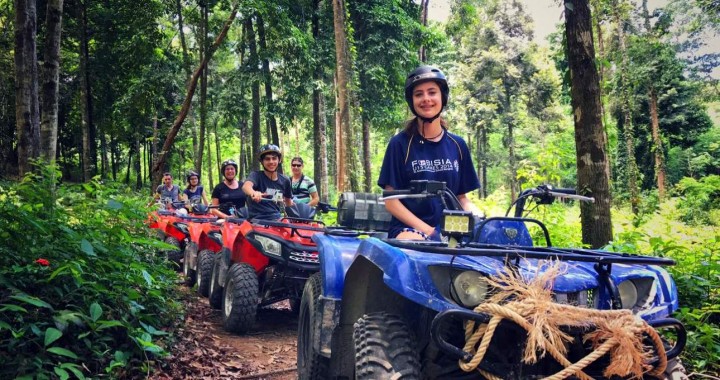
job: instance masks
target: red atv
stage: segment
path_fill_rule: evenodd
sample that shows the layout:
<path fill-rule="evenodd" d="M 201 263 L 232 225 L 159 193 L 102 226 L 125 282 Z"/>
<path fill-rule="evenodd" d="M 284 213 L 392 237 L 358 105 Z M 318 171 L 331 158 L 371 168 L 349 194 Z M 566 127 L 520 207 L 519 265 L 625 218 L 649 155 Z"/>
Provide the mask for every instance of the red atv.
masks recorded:
<path fill-rule="evenodd" d="M 210 280 L 209 302 L 212 307 L 222 309 L 224 328 L 228 331 L 236 333 L 246 333 L 255 323 L 257 308 L 289 299 L 292 311 L 297 313 L 304 285 L 308 277 L 319 270 L 317 246 L 311 239 L 313 234 L 327 231 L 323 223 L 313 220 L 315 209 L 304 204 L 297 204 L 285 210 L 289 216 L 277 221 L 271 221 L 236 218 L 230 218 L 225 221 L 222 232 L 223 246 L 221 252 L 215 259 Z"/>
<path fill-rule="evenodd" d="M 175 249 L 165 250 L 160 252 L 168 257 L 167 259 L 179 268 L 183 256 L 182 252 L 187 235 L 187 220 L 186 211 L 183 207 L 185 203 L 177 201 L 175 202 L 165 201 L 159 202 L 165 208 L 151 212 L 148 216 L 148 222 L 149 228 L 157 230 L 157 237 L 166 243 L 175 247 Z"/>
<path fill-rule="evenodd" d="M 191 213 L 187 220 L 187 226 L 188 236 L 184 251 L 183 260 L 183 270 L 185 281 L 188 286 L 193 286 L 197 280 L 198 287 L 198 291 L 202 296 L 207 296 L 209 287 L 208 282 L 211 272 L 215 254 L 219 252 L 222 247 L 222 239 L 221 230 L 222 224 L 217 224 L 218 218 L 209 214 L 209 209 L 213 207 L 200 204 L 193 204 L 191 207 Z"/>

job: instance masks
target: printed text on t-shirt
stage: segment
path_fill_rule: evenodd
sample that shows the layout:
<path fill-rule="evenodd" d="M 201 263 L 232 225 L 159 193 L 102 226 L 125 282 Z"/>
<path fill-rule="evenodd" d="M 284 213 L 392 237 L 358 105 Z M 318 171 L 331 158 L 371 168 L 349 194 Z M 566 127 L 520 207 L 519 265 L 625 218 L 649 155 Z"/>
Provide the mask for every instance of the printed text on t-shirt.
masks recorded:
<path fill-rule="evenodd" d="M 424 172 L 430 172 L 453 171 L 459 171 L 459 164 L 457 160 L 452 161 L 449 159 L 436 159 L 434 160 L 415 160 L 411 162 L 413 170 L 413 173 Z"/>

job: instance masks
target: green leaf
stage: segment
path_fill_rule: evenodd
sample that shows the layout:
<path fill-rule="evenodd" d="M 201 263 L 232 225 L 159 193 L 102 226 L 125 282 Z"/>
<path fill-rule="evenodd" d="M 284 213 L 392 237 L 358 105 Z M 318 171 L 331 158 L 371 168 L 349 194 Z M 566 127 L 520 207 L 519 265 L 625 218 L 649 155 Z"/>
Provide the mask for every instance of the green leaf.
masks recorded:
<path fill-rule="evenodd" d="M 57 374 L 60 379 L 61 380 L 65 380 L 69 379 L 70 376 L 68 372 L 65 370 L 59 367 L 54 367 L 54 371 L 56 375 Z"/>
<path fill-rule="evenodd" d="M 46 302 L 36 297 L 30 296 L 26 294 L 22 294 L 18 295 L 14 295 L 9 297 L 35 306 L 40 307 L 51 309 L 52 309 L 52 306 Z"/>
<path fill-rule="evenodd" d="M 97 303 L 93 303 L 90 307 L 90 314 L 91 318 L 94 322 L 98 320 L 98 319 L 102 314 L 102 310 L 101 306 Z"/>
<path fill-rule="evenodd" d="M 78 359 L 77 355 L 73 352 L 69 350 L 59 347 L 51 347 L 46 350 L 57 355 L 65 356 L 74 359 Z"/>
<path fill-rule="evenodd" d="M 148 286 L 152 285 L 152 284 L 154 281 L 153 277 L 145 270 L 143 270 L 142 273 L 143 276 L 146 281 Z"/>
<path fill-rule="evenodd" d="M 7 311 L 13 311 L 26 313 L 28 311 L 24 308 L 16 305 L 10 304 L 1 304 L 3 305 L 0 305 L 4 307 L 0 308 L 0 312 Z"/>
<path fill-rule="evenodd" d="M 112 321 L 100 321 L 97 323 L 101 326 L 97 330 L 102 330 L 108 328 L 120 326 L 124 326 L 120 321 L 114 320 L 110 320 Z"/>
<path fill-rule="evenodd" d="M 118 210 L 123 208 L 123 204 L 113 199 L 109 199 L 107 204 L 108 208 L 109 208 L 112 210 Z"/>
<path fill-rule="evenodd" d="M 61 337 L 63 334 L 62 332 L 56 329 L 51 327 L 46 330 L 45 333 L 44 346 L 47 347 Z"/>
<path fill-rule="evenodd" d="M 0 321 L 0 330 L 4 329 L 8 330 L 12 330 L 11 326 L 7 323 L 4 321 Z"/>
<path fill-rule="evenodd" d="M 89 256 L 96 256 L 93 247 L 91 243 L 85 239 L 84 238 L 81 242 L 81 250 L 87 254 Z"/>
<path fill-rule="evenodd" d="M 574 5 L 570 2 L 565 2 L 565 6 L 567 10 L 573 11 L 574 9 Z"/>
<path fill-rule="evenodd" d="M 86 379 L 80 368 L 77 364 L 71 363 L 63 363 L 58 367 L 71 371 L 78 379 L 82 380 Z"/>

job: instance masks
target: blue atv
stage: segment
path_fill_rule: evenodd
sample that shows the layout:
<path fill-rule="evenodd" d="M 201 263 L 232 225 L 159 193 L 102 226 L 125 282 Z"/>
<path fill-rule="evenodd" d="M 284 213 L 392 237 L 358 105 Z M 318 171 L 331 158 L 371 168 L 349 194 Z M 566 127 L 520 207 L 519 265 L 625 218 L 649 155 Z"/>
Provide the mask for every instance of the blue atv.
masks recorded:
<path fill-rule="evenodd" d="M 374 229 L 364 238 L 315 234 L 312 239 L 318 244 L 321 270 L 308 279 L 301 299 L 298 338 L 298 373 L 300 379 L 533 379 L 554 375 L 591 354 L 597 349 L 586 337 L 595 330 L 593 325 L 563 327 L 563 356 L 545 350 L 532 361 L 524 360 L 530 333 L 507 318 L 492 326 L 493 334 L 488 342 L 468 344 L 472 327 L 485 326 L 496 316 L 492 313 L 479 311 L 511 275 L 530 280 L 548 270 L 548 261 L 565 265 L 549 289 L 551 304 L 593 314 L 630 316 L 649 331 L 639 334 L 642 346 L 654 347 L 641 359 L 642 378 L 687 379 L 678 358 L 685 345 L 686 333 L 682 323 L 668 316 L 679 307 L 676 285 L 663 266 L 675 264 L 671 259 L 584 249 L 557 248 L 552 246 L 547 228 L 538 220 L 523 217 L 526 202 L 549 204 L 558 198 L 588 201 L 593 199 L 577 195 L 573 189 L 554 189 L 544 186 L 524 191 L 515 203 L 514 217 L 479 218 L 463 211 L 457 199 L 442 182 L 414 181 L 408 190 L 385 192 L 381 199 L 368 194 L 349 193 L 357 202 L 351 207 L 339 203 L 338 223 L 361 231 L 371 224 Z M 397 199 L 439 197 L 445 210 L 441 229 L 443 242 L 386 239 L 379 229 L 390 219 L 382 201 L 391 197 Z M 604 354 L 559 378 L 588 379 L 629 378 L 631 374 L 607 375 L 606 369 L 611 365 L 611 354 Z M 659 330 L 670 330 L 673 342 L 658 335 Z M 479 363 L 472 363 L 479 351 L 484 353 Z"/>

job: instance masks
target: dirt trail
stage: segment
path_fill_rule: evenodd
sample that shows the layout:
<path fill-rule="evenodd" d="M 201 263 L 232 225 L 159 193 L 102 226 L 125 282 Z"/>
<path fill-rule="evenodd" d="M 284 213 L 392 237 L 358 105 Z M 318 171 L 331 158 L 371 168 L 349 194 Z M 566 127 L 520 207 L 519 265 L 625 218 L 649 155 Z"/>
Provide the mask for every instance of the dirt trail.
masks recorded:
<path fill-rule="evenodd" d="M 288 380 L 297 378 L 296 369 L 297 346 L 296 348 L 297 317 L 291 313 L 288 302 L 284 302 L 258 310 L 257 322 L 252 330 L 247 334 L 242 336 L 230 334 L 224 331 L 220 311 L 211 309 L 206 299 L 198 296 L 195 292 L 185 288 L 184 301 L 187 308 L 184 324 L 178 331 L 178 339 L 170 349 L 173 355 L 157 368 L 150 378 L 159 380 L 172 379 L 257 379 Z"/>

